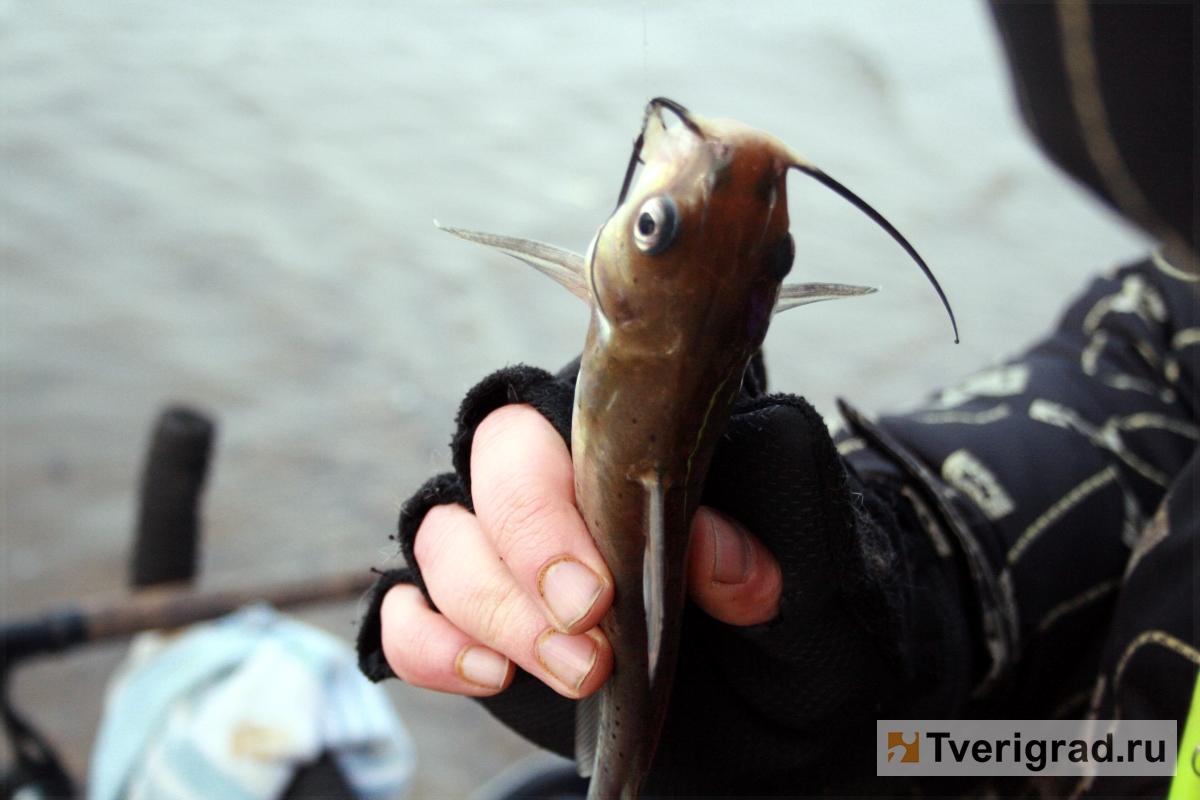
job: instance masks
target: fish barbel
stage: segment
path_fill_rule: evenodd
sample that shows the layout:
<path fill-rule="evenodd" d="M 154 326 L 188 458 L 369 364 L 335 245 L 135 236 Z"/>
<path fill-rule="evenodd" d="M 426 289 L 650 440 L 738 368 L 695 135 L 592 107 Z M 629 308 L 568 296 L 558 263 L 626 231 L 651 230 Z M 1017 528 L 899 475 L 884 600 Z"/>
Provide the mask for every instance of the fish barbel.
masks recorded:
<path fill-rule="evenodd" d="M 601 625 L 614 650 L 613 672 L 600 690 L 577 705 L 576 758 L 581 774 L 591 776 L 588 798 L 636 797 L 649 770 L 667 706 L 680 636 L 690 524 L 700 499 L 709 462 L 738 395 L 746 365 L 761 345 L 774 312 L 815 301 L 867 294 L 875 289 L 834 284 L 781 284 L 795 259 L 786 203 L 786 172 L 794 168 L 833 188 L 879 223 L 916 259 L 950 310 L 940 286 L 908 242 L 870 206 L 772 136 L 730 120 L 705 120 L 666 98 L 650 102 L 614 212 L 599 230 L 585 257 L 538 242 L 446 228 L 451 233 L 515 256 L 550 275 L 590 305 L 592 315 L 576 384 L 571 443 L 577 506 L 614 578 L 614 600 Z"/>

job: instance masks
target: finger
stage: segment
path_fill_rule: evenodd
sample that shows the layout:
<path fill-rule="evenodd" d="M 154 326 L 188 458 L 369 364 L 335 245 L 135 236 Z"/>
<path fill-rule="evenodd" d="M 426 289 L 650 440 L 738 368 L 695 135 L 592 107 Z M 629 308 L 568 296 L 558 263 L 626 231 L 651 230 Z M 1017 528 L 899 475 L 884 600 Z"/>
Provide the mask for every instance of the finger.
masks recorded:
<path fill-rule="evenodd" d="M 767 622 L 778 614 L 782 583 L 782 575 L 777 561 L 761 542 L 739 523 L 703 505 L 697 512 L 693 521 L 689 551 L 688 584 L 689 593 L 694 602 L 709 615 L 728 624 L 743 626 Z"/>
<path fill-rule="evenodd" d="M 549 623 L 561 632 L 576 634 L 596 627 L 612 601 L 612 578 L 575 505 L 572 458 L 561 437 L 544 417 L 528 405 L 508 405 L 493 412 L 476 428 L 471 455 L 472 495 L 475 510 L 496 551 L 522 590 L 540 607 Z"/>
<path fill-rule="evenodd" d="M 597 627 L 579 635 L 562 634 L 548 624 L 540 606 L 519 586 L 486 537 L 478 519 L 460 506 L 448 505 L 430 509 L 415 541 L 414 553 L 431 597 L 448 621 L 470 638 L 504 655 L 567 697 L 584 697 L 597 689 L 611 671 L 612 655 L 608 640 Z"/>
<path fill-rule="evenodd" d="M 383 651 L 389 664 L 400 679 L 415 686 L 439 691 L 472 696 L 493 696 L 508 686 L 514 674 L 512 663 L 507 657 L 479 643 L 457 628 L 442 615 L 430 609 L 417 586 L 402 584 L 394 587 L 386 594 L 381 609 Z"/>

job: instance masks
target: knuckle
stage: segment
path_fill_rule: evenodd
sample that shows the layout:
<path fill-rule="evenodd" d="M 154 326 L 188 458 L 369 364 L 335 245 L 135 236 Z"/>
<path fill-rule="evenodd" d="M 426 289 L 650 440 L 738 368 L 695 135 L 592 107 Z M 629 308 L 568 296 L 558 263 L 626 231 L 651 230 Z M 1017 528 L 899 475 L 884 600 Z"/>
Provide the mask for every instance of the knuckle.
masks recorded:
<path fill-rule="evenodd" d="M 493 580 L 473 590 L 466 599 L 466 610 L 472 624 L 470 628 L 478 634 L 478 638 L 496 649 L 504 650 L 496 645 L 509 639 L 520 624 L 519 613 L 522 593 L 518 586 L 508 581 Z"/>
<path fill-rule="evenodd" d="M 489 515 L 489 521 L 496 546 L 505 552 L 515 552 L 524 549 L 535 549 L 538 542 L 545 541 L 552 532 L 558 512 L 557 506 L 542 488 L 525 476 L 513 475 L 503 479 L 496 487 L 501 500 Z"/>

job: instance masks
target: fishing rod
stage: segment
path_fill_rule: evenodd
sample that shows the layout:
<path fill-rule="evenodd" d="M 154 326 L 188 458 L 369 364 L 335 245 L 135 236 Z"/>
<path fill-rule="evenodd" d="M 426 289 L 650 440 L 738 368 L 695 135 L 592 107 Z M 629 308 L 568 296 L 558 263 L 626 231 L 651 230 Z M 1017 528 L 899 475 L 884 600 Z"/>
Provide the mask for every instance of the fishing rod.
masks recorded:
<path fill-rule="evenodd" d="M 6 622 L 0 628 L 0 660 L 6 673 L 17 663 L 31 656 L 60 652 L 76 646 L 124 638 L 150 630 L 176 628 L 220 617 L 251 603 L 264 602 L 279 608 L 344 599 L 360 595 L 370 587 L 376 576 L 367 570 L 357 570 L 281 583 L 265 587 L 201 592 L 186 586 L 158 586 L 141 590 L 121 599 L 87 601 L 33 618 Z"/>
<path fill-rule="evenodd" d="M 139 491 L 139 513 L 130 566 L 131 594 L 87 600 L 27 618 L 0 622 L 0 716 L 16 761 L 0 778 L 0 800 L 9 800 L 31 789 L 41 798 L 75 798 L 79 794 L 52 745 L 17 711 L 9 697 L 9 677 L 27 659 L 87 645 L 126 638 L 145 631 L 177 628 L 221 617 L 251 603 L 264 602 L 281 609 L 360 596 L 372 585 L 376 575 L 362 569 L 247 588 L 199 591 L 190 585 L 198 562 L 199 518 L 198 507 L 210 460 L 216 424 L 194 409 L 176 406 L 163 411 L 152 436 Z"/>

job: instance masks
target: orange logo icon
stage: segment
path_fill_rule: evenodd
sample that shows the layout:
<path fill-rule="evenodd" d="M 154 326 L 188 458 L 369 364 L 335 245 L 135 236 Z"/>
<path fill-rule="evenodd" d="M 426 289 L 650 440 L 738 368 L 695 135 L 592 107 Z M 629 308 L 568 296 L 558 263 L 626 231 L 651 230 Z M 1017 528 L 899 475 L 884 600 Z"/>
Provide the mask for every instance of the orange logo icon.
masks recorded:
<path fill-rule="evenodd" d="M 898 751 L 902 754 L 898 761 L 902 763 L 916 763 L 920 762 L 919 751 L 919 733 L 913 732 L 911 742 L 905 741 L 903 732 L 888 732 L 887 746 L 888 750 L 887 762 L 891 762 Z"/>

